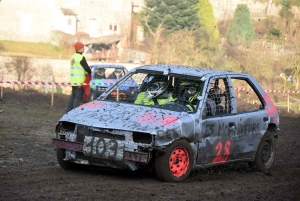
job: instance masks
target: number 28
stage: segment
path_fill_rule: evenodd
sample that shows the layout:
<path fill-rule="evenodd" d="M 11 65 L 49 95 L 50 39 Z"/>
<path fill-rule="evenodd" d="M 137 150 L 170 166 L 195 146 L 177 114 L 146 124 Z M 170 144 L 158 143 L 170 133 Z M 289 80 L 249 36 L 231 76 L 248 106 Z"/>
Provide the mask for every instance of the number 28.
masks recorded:
<path fill-rule="evenodd" d="M 212 163 L 225 163 L 227 160 L 230 154 L 230 147 L 231 143 L 228 139 L 225 144 L 224 151 L 223 150 L 223 145 L 222 142 L 220 142 L 216 145 L 215 150 L 217 150 L 217 154 L 213 160 L 212 159 Z M 222 150 L 223 152 L 223 153 L 222 155 Z"/>

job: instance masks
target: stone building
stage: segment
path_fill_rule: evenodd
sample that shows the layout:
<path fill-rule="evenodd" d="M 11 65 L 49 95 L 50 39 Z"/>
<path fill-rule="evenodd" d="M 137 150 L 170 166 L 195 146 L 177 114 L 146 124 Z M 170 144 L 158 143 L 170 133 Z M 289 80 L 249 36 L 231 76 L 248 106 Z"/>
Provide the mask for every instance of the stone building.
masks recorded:
<path fill-rule="evenodd" d="M 47 42 L 58 45 L 64 42 L 73 43 L 79 40 L 83 42 L 88 46 L 86 54 L 95 59 L 107 59 L 120 60 L 142 60 L 146 58 L 146 53 L 135 52 L 127 47 L 132 47 L 132 43 L 139 44 L 144 40 L 143 35 L 142 28 L 133 24 L 134 18 L 133 13 L 139 12 L 144 4 L 144 0 L 0 0 L 0 40 L 26 41 L 29 42 Z M 215 16 L 217 20 L 226 20 L 231 18 L 237 5 L 240 4 L 247 4 L 249 8 L 251 16 L 255 19 L 278 14 L 279 8 L 273 4 L 250 0 L 210 0 L 213 7 Z M 125 53 L 132 53 L 135 55 L 140 55 L 139 58 L 131 58 L 127 55 L 128 58 L 122 58 Z"/>
<path fill-rule="evenodd" d="M 48 42 L 54 44 L 61 44 L 63 40 L 68 40 L 67 42 L 72 43 L 79 40 L 91 45 L 94 43 L 100 47 L 102 43 L 107 48 L 100 54 L 99 54 L 99 48 L 93 51 L 98 51 L 96 55 L 103 55 L 107 58 L 109 55 L 117 55 L 118 53 L 111 54 L 112 46 L 114 51 L 117 51 L 116 47 L 125 49 L 128 45 L 128 40 L 133 32 L 138 32 L 139 28 L 135 26 L 136 30 L 132 30 L 133 13 L 139 11 L 143 4 L 143 0 L 65 0 L 0 0 L 0 40 L 26 41 L 29 42 Z M 141 31 L 134 40 L 143 40 Z M 120 42 L 122 39 L 122 45 Z"/>

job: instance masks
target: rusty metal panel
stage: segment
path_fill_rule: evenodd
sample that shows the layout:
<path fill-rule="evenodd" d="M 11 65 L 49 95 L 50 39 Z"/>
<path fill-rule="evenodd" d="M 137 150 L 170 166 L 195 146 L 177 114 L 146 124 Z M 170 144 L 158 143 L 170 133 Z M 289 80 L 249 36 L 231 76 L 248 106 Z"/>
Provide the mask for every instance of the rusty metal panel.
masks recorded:
<path fill-rule="evenodd" d="M 144 163 L 148 163 L 148 159 L 149 161 L 148 156 L 150 154 L 146 153 L 136 152 L 124 151 L 124 159 L 131 160 L 131 161 L 135 161 Z"/>
<path fill-rule="evenodd" d="M 52 141 L 51 145 L 58 148 L 70 150 L 75 151 L 82 152 L 83 150 L 83 143 L 75 142 L 65 141 L 65 140 L 53 138 Z"/>

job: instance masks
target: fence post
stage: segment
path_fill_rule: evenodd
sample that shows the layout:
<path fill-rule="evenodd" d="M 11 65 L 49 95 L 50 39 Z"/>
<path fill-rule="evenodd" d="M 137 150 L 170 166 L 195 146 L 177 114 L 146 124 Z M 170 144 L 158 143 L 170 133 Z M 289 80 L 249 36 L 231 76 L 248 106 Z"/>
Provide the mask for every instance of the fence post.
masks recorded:
<path fill-rule="evenodd" d="M 290 110 L 290 101 L 289 92 L 287 96 L 288 96 L 288 114 Z"/>
<path fill-rule="evenodd" d="M 3 85 L 4 85 L 2 82 L 1 86 L 1 97 L 0 97 L 2 101 L 3 95 Z M 2 77 L 1 75 L 2 79 L 2 81 L 3 83 L 4 78 L 3 71 L 2 72 Z"/>
<path fill-rule="evenodd" d="M 52 87 L 51 100 L 51 107 L 53 107 L 54 103 L 54 84 L 53 86 L 54 82 L 54 77 L 52 73 Z"/>

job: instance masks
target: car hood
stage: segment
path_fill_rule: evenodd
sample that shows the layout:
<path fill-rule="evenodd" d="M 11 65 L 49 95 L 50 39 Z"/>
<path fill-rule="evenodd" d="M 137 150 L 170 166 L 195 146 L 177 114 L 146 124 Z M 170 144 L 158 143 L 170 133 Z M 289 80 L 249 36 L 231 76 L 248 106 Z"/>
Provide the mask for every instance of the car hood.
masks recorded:
<path fill-rule="evenodd" d="M 108 128 L 126 130 L 144 132 L 151 133 L 155 130 L 159 130 L 165 128 L 171 129 L 176 127 L 181 123 L 180 119 L 192 115 L 185 112 L 177 112 L 163 109 L 144 106 L 116 102 L 104 101 L 95 100 L 91 102 L 84 104 L 70 111 L 63 116 L 59 121 L 65 121 L 88 126 L 103 128 Z"/>

